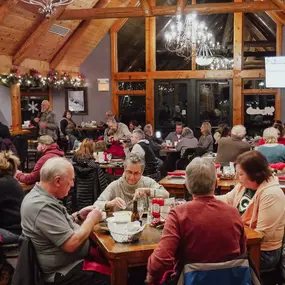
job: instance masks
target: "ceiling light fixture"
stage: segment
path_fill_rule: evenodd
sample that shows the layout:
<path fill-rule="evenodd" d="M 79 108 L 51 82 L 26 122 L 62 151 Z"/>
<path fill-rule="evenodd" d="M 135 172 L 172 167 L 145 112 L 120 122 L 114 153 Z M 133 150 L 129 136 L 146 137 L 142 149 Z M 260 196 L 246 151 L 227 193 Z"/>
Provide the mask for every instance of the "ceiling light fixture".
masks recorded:
<path fill-rule="evenodd" d="M 40 14 L 45 14 L 46 18 L 50 18 L 51 15 L 55 13 L 56 9 L 56 7 L 61 6 L 67 5 L 71 4 L 74 0 L 21 0 L 25 3 L 33 5 L 40 6 L 39 10 L 38 10 Z"/>

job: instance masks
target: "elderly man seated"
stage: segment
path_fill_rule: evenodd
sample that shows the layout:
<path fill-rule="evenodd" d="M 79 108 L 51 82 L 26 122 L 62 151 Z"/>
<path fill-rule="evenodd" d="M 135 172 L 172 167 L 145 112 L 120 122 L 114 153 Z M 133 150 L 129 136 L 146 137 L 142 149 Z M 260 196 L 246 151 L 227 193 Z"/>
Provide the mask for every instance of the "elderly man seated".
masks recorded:
<path fill-rule="evenodd" d="M 64 152 L 60 149 L 57 143 L 55 143 L 51 136 L 45 135 L 46 136 L 42 136 L 38 139 L 38 143 L 37 150 L 41 155 L 41 158 L 38 160 L 31 173 L 24 173 L 21 171 L 17 171 L 15 177 L 17 180 L 23 183 L 28 184 L 34 184 L 40 180 L 40 172 L 41 168 L 48 159 L 55 157 L 62 157 L 64 156 Z"/>
<path fill-rule="evenodd" d="M 97 207 L 108 210 L 109 209 L 116 211 L 123 209 L 132 210 L 133 204 L 133 199 L 140 198 L 144 199 L 145 208 L 148 208 L 148 197 L 155 197 L 168 198 L 169 194 L 164 188 L 155 181 L 148 177 L 142 176 L 144 170 L 145 164 L 144 159 L 140 156 L 136 154 L 129 154 L 124 163 L 124 173 L 122 177 L 108 185 L 107 187 L 99 197 L 97 201 L 93 204 Z"/>
<path fill-rule="evenodd" d="M 246 132 L 246 128 L 242 125 L 237 125 L 232 128 L 230 137 L 224 137 L 219 139 L 218 141 L 218 145 L 216 161 L 215 162 L 220 164 L 224 166 L 229 164 L 229 162 L 235 162 L 238 156 L 243 153 L 250 150 L 250 146 L 249 143 L 242 141 L 244 139 Z"/>
<path fill-rule="evenodd" d="M 22 224 L 23 234 L 30 239 L 35 249 L 39 263 L 44 275 L 45 284 L 61 284 L 70 285 L 77 284 L 81 285 L 98 284 L 108 284 L 108 277 L 95 272 L 82 270 L 83 259 L 88 255 L 90 245 L 88 238 L 94 226 L 101 221 L 102 215 L 100 211 L 92 206 L 81 209 L 79 212 L 69 215 L 66 209 L 58 199 L 65 197 L 70 189 L 73 185 L 74 175 L 74 171 L 71 163 L 64 158 L 52 158 L 47 161 L 41 169 L 40 175 L 41 179 L 30 192 L 25 197 L 22 203 L 21 210 Z M 82 222 L 81 226 L 78 225 Z"/>
<path fill-rule="evenodd" d="M 236 208 L 225 204 L 215 199 L 214 194 L 216 182 L 216 174 L 215 165 L 206 158 L 196 158 L 186 167 L 186 184 L 187 188 L 194 198 L 194 200 L 183 205 L 175 207 L 168 215 L 162 236 L 158 245 L 148 260 L 148 272 L 147 281 L 154 284 L 162 278 L 165 272 L 173 269 L 177 270 L 179 262 L 183 262 L 183 264 L 196 263 L 213 263 L 229 261 L 238 257 L 246 252 L 246 238 L 242 221 Z"/>
<path fill-rule="evenodd" d="M 157 173 L 158 167 L 158 161 L 150 145 L 149 140 L 145 139 L 145 135 L 143 131 L 140 129 L 135 129 L 132 134 L 131 139 L 132 146 L 131 153 L 135 153 L 141 156 L 145 159 L 145 168 L 143 174 L 147 176 L 152 175 Z M 125 154 L 128 155 L 130 152 L 129 147 L 128 149 L 127 144 L 123 144 Z"/>
<path fill-rule="evenodd" d="M 107 121 L 108 128 L 105 130 L 104 135 L 104 140 L 107 142 L 117 141 L 123 139 L 130 139 L 131 135 L 131 133 L 128 128 L 124 123 L 117 122 L 115 119 L 116 118 L 109 118 Z"/>

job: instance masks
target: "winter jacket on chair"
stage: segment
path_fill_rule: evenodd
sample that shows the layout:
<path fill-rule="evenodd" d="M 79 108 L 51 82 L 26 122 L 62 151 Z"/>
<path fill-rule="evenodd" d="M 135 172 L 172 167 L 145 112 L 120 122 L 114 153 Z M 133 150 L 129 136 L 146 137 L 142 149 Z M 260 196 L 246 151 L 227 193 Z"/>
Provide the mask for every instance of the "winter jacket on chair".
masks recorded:
<path fill-rule="evenodd" d="M 21 244 L 20 253 L 15 271 L 13 277 L 12 281 L 12 285 L 44 285 L 44 281 L 43 276 L 37 257 L 34 247 L 30 239 L 23 236 Z"/>
<path fill-rule="evenodd" d="M 73 159 L 73 163 L 75 174 L 75 186 L 74 184 L 75 189 L 77 204 L 77 210 L 79 210 L 94 203 L 106 187 L 107 185 L 104 174 L 95 162 L 95 160 L 91 158 L 79 158 L 74 155 Z"/>

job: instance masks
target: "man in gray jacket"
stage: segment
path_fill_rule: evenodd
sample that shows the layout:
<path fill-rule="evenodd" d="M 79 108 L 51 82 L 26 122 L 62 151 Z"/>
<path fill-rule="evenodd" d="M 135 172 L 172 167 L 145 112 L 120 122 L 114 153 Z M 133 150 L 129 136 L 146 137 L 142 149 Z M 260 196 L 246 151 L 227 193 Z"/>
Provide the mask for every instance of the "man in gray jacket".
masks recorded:
<path fill-rule="evenodd" d="M 40 116 L 39 116 L 33 120 L 38 124 L 39 128 L 39 136 L 48 135 L 53 138 L 54 141 L 57 141 L 57 128 L 56 117 L 54 112 L 50 110 L 50 102 L 46 100 L 43 100 L 41 104 L 41 111 Z"/>
<path fill-rule="evenodd" d="M 173 145 L 176 140 L 177 142 L 181 139 L 182 135 L 183 127 L 182 123 L 176 123 L 176 128 L 175 132 L 170 132 L 165 139 L 165 141 L 170 140 Z"/>

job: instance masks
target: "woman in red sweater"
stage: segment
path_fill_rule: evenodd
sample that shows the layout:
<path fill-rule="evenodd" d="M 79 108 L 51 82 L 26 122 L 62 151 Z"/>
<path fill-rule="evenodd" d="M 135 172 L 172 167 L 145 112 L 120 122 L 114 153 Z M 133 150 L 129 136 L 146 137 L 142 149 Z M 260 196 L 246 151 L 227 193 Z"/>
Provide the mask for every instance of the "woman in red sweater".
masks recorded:
<path fill-rule="evenodd" d="M 162 279 L 165 272 L 174 269 L 179 274 L 177 267 L 179 262 L 184 264 L 193 263 L 213 263 L 229 261 L 238 257 L 246 252 L 246 240 L 243 223 L 237 209 L 233 207 L 215 199 L 214 194 L 216 182 L 216 172 L 214 164 L 206 158 L 196 158 L 187 166 L 186 173 L 186 184 L 188 189 L 194 197 L 194 200 L 183 205 L 175 207 L 168 215 L 162 236 L 158 245 L 148 260 L 148 268 L 147 282 L 155 284 Z"/>

